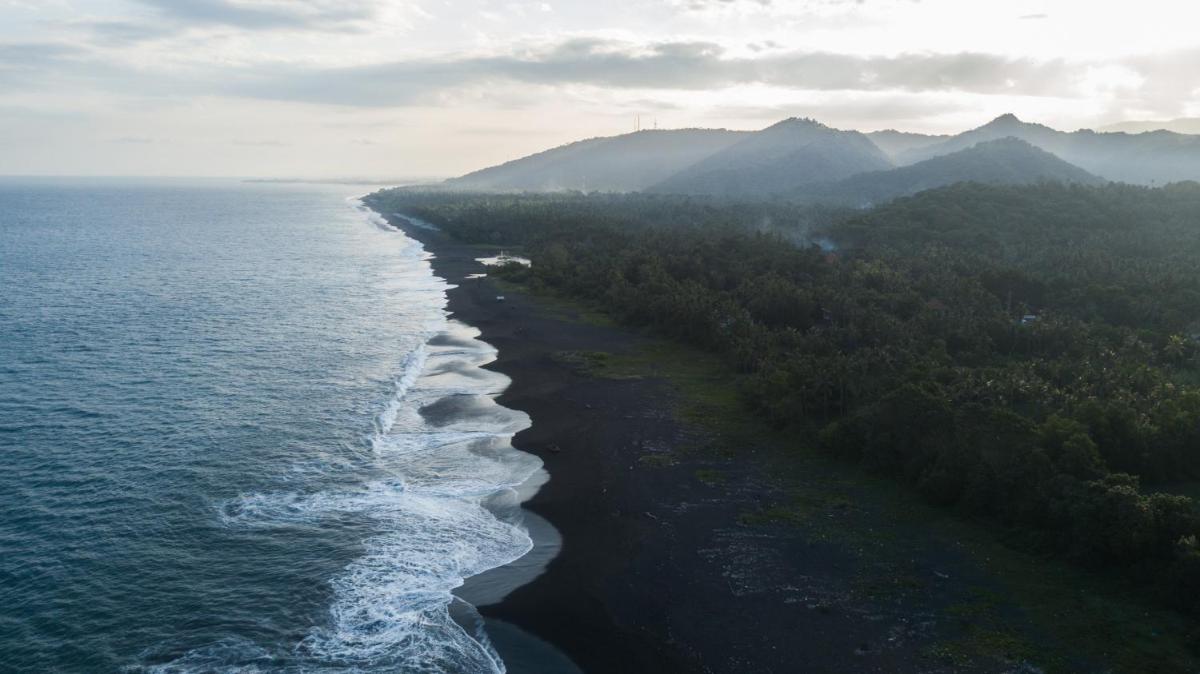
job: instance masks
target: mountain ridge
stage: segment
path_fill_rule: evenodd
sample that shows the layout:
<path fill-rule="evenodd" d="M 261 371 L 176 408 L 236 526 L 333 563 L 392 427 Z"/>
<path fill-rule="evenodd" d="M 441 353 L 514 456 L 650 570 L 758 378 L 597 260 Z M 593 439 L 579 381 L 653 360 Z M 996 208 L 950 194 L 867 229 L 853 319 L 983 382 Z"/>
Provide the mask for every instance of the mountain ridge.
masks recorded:
<path fill-rule="evenodd" d="M 998 185 L 1022 185 L 1053 182 L 1099 185 L 1107 181 L 1027 142 L 1013 137 L 983 142 L 951 154 L 937 156 L 921 162 L 884 171 L 859 174 L 828 185 L 814 186 L 806 196 L 811 199 L 839 202 L 861 207 L 874 205 L 927 190 L 962 182 Z"/>
<path fill-rule="evenodd" d="M 635 191 L 657 183 L 737 141 L 749 132 L 695 128 L 671 130 L 646 130 L 610 137 L 597 137 L 570 143 L 469 173 L 446 181 L 447 186 L 476 189 L 550 191 L 564 190 Z"/>
<path fill-rule="evenodd" d="M 955 135 L 928 135 L 891 129 L 866 133 L 833 128 L 813 119 L 792 117 L 757 131 L 694 128 L 670 130 L 652 130 L 580 140 L 447 180 L 443 186 L 455 189 L 511 191 L 559 191 L 646 192 L 745 197 L 800 193 L 869 172 L 887 185 L 866 193 L 886 193 L 900 181 L 930 182 L 931 176 L 919 179 L 912 173 L 885 176 L 890 169 L 914 165 L 1004 138 L 1017 138 L 1099 179 L 1149 185 L 1200 179 L 1200 137 L 1160 130 L 1134 134 L 1085 130 L 1066 132 L 1041 124 L 1027 122 L 1008 112 L 982 125 Z M 1052 169 L 1044 159 L 1023 159 L 1051 175 L 1084 178 L 1060 167 Z M 995 176 L 1013 167 L 998 165 L 990 172 L 972 163 L 972 173 Z M 1006 155 L 995 155 L 997 161 L 1013 160 Z M 1006 173 L 1005 182 L 1016 179 Z"/>
<path fill-rule="evenodd" d="M 779 194 L 791 192 L 806 184 L 841 178 L 867 171 L 887 169 L 893 166 L 891 159 L 862 132 L 834 129 L 811 119 L 789 118 L 750 135 L 736 143 L 650 188 L 653 193 L 704 194 L 731 196 Z"/>
<path fill-rule="evenodd" d="M 1166 183 L 1200 178 L 1200 137 L 1161 131 L 1145 134 L 1105 133 L 1085 129 L 1072 132 L 1059 131 L 1048 126 L 1022 121 L 1011 113 L 996 118 L 984 125 L 956 135 L 943 142 L 902 152 L 897 158 L 897 164 L 908 165 L 961 150 L 984 141 L 1013 137 L 1026 141 L 1092 173 L 1110 180 L 1140 184 Z"/>
<path fill-rule="evenodd" d="M 1099 127 L 1095 131 L 1103 133 L 1122 133 L 1135 134 L 1150 133 L 1158 131 L 1166 131 L 1186 135 L 1200 135 L 1200 117 L 1186 117 L 1169 120 L 1156 121 L 1150 120 L 1131 120 Z"/>

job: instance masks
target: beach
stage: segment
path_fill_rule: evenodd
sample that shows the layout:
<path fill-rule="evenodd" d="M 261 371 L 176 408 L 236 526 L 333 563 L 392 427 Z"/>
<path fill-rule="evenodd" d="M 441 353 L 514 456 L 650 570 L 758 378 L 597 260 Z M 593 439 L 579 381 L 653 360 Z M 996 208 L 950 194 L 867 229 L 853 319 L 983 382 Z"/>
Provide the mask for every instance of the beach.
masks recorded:
<path fill-rule="evenodd" d="M 574 366 L 563 354 L 600 352 L 621 354 L 638 348 L 646 338 L 628 330 L 583 320 L 509 285 L 499 289 L 478 259 L 499 251 L 463 244 L 394 214 L 387 219 L 426 246 L 435 273 L 457 287 L 448 292 L 450 317 L 479 329 L 480 339 L 498 348 L 498 358 L 487 366 L 513 379 L 497 402 L 530 415 L 532 426 L 514 437 L 514 447 L 541 457 L 551 478 L 524 507 L 552 524 L 562 536 L 562 548 L 538 579 L 511 592 L 500 603 L 478 607 L 485 618 L 503 621 L 552 644 L 585 672 L 862 672 L 1007 671 L 1008 665 L 992 657 L 963 657 L 952 670 L 930 655 L 932 645 L 954 639 L 971 627 L 939 614 L 991 581 L 966 555 L 932 534 L 870 512 L 879 505 L 854 492 L 848 504 L 829 500 L 815 504 L 818 528 L 766 515 L 789 498 L 755 447 L 728 448 L 739 455 L 677 450 L 706 442 L 702 431 L 674 416 L 671 387 L 657 377 L 595 377 Z M 890 526 L 872 540 L 826 535 L 825 527 Z M 496 649 L 509 662 L 502 639 Z"/>

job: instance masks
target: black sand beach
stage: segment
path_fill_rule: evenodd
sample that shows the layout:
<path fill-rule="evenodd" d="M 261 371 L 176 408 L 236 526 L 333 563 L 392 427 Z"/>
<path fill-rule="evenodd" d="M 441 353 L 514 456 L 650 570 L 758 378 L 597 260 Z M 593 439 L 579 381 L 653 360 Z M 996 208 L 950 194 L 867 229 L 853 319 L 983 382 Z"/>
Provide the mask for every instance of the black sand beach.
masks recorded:
<path fill-rule="evenodd" d="M 620 379 L 588 377 L 553 356 L 575 351 L 623 352 L 635 348 L 642 337 L 624 330 L 575 321 L 548 310 L 536 299 L 506 288 L 503 303 L 491 279 L 467 277 L 487 270 L 475 259 L 495 252 L 461 244 L 395 216 L 390 219 L 434 254 L 434 272 L 458 286 L 448 294 L 452 317 L 481 329 L 483 340 L 499 348 L 498 360 L 489 366 L 514 380 L 499 402 L 530 414 L 534 425 L 514 438 L 516 447 L 542 457 L 552 478 L 526 506 L 560 530 L 564 548 L 541 577 L 481 612 L 522 628 L 560 648 L 586 672 L 844 672 L 1003 671 L 994 663 L 961 662 L 952 671 L 927 655 L 930 645 L 961 628 L 939 621 L 936 610 L 965 590 L 961 574 L 953 583 L 945 569 L 961 565 L 955 552 L 918 543 L 923 559 L 912 559 L 904 570 L 878 567 L 841 543 L 826 542 L 784 522 L 747 520 L 781 498 L 764 462 L 746 460 L 755 448 L 738 448 L 738 462 L 705 456 L 658 461 L 653 458 L 698 439 L 671 414 L 670 388 L 655 378 Z M 864 592 L 860 586 L 877 575 L 881 584 L 911 578 L 921 591 Z M 720 481 L 696 477 L 719 469 Z"/>
<path fill-rule="evenodd" d="M 801 469 L 782 476 L 769 448 L 736 438 L 708 437 L 703 425 L 680 419 L 675 390 L 651 362 L 644 377 L 593 376 L 562 355 L 581 352 L 642 353 L 650 338 L 571 315 L 575 309 L 475 276 L 488 270 L 476 260 L 499 251 L 459 243 L 394 215 L 389 219 L 432 252 L 434 272 L 457 286 L 448 293 L 452 317 L 482 330 L 481 338 L 500 350 L 490 367 L 513 378 L 499 403 L 529 413 L 533 427 L 516 435 L 514 446 L 542 457 L 551 479 L 525 507 L 551 523 L 562 535 L 562 550 L 540 577 L 480 611 L 486 618 L 510 624 L 555 646 L 588 672 L 1036 672 L 1027 662 L 1056 662 L 1051 671 L 1102 671 L 1104 655 L 1079 644 L 1096 635 L 1076 634 L 1078 625 L 1048 630 L 1062 612 L 1099 606 L 1078 574 L 1026 561 L 965 524 L 850 466 L 795 454 L 785 463 Z M 1028 602 L 1056 594 L 1034 616 Z M 1122 616 L 1106 628 L 1127 629 Z"/>

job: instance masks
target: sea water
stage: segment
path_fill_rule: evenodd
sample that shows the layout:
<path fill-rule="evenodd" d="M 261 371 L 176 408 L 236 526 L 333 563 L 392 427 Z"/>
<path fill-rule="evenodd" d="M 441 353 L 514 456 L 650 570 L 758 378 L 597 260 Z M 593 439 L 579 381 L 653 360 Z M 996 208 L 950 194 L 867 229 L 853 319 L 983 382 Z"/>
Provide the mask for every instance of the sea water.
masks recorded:
<path fill-rule="evenodd" d="M 500 672 L 506 668 L 474 606 L 452 594 L 467 578 L 522 558 L 534 545 L 518 502 L 539 479 L 540 461 L 509 446 L 510 437 L 530 423 L 526 415 L 495 404 L 508 379 L 480 367 L 496 355 L 472 328 L 446 319 L 446 283 L 432 274 L 425 250 L 354 200 L 369 188 L 204 181 L 0 179 L 0 670 L 96 672 L 307 671 Z M 484 590 L 497 600 L 506 589 Z"/>

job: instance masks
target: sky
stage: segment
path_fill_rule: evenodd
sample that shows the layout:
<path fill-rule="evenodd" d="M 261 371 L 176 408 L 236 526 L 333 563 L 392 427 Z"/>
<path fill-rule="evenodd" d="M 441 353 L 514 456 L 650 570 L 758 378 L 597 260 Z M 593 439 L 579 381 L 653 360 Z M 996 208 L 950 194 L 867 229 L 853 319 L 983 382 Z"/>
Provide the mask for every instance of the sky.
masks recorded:
<path fill-rule="evenodd" d="M 579 139 L 634 131 L 640 115 L 642 127 L 759 129 L 790 116 L 814 118 L 834 127 L 953 134 L 1005 113 L 1068 130 L 1128 120 L 1200 117 L 1200 3 L 1173 0 L 488 0 L 0 0 L 0 174 L 391 178 L 451 176 Z"/>

